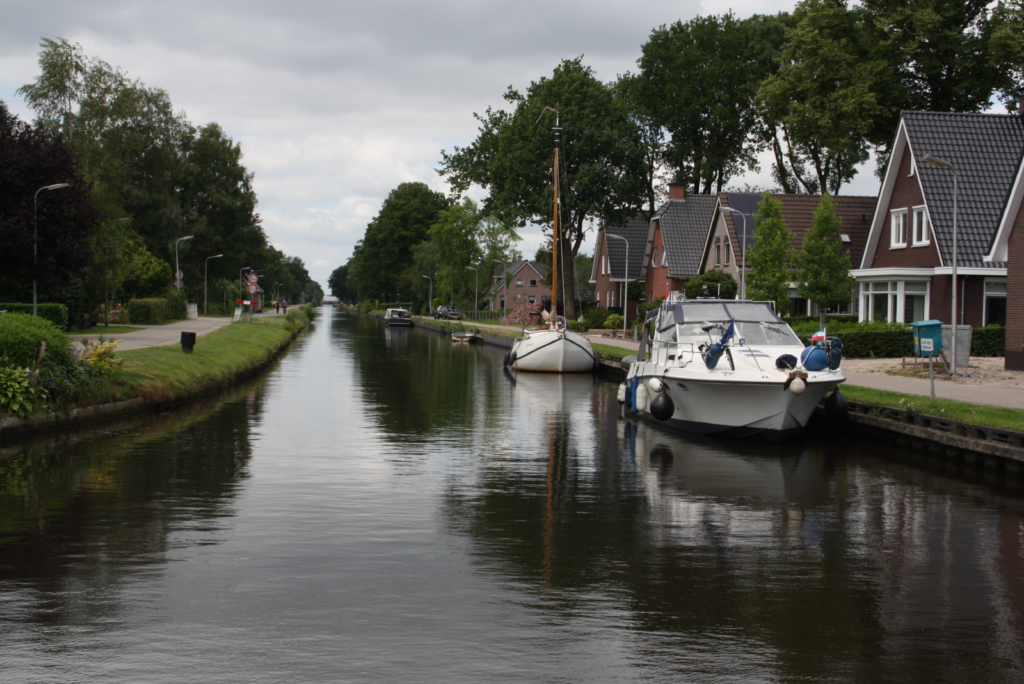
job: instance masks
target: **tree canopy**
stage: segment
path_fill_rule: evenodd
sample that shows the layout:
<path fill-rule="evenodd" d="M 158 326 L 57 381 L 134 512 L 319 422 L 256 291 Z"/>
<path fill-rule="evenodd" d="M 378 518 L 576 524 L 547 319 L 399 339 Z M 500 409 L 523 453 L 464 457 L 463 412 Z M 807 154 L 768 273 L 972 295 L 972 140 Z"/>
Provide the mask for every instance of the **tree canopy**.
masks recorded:
<path fill-rule="evenodd" d="M 799 295 L 816 304 L 823 318 L 826 309 L 849 304 L 853 295 L 855 281 L 849 274 L 851 267 L 850 254 L 843 247 L 840 234 L 841 220 L 835 213 L 835 199 L 826 192 L 814 213 L 812 227 L 806 234 L 797 259 L 796 280 Z"/>
<path fill-rule="evenodd" d="M 784 221 L 782 213 L 782 202 L 765 192 L 754 216 L 756 242 L 747 252 L 746 260 L 749 271 L 746 280 L 746 294 L 748 299 L 774 302 L 779 315 L 787 315 L 789 305 L 789 283 L 792 277 L 791 271 L 793 255 L 792 236 Z"/>

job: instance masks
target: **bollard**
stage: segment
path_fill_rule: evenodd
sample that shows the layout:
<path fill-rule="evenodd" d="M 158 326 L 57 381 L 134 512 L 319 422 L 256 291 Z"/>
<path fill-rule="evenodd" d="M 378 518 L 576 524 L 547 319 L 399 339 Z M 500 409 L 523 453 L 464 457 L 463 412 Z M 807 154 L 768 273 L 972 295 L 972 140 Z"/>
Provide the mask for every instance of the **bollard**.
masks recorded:
<path fill-rule="evenodd" d="M 190 354 L 192 353 L 196 342 L 196 332 L 183 332 L 181 334 L 181 340 L 182 352 Z"/>

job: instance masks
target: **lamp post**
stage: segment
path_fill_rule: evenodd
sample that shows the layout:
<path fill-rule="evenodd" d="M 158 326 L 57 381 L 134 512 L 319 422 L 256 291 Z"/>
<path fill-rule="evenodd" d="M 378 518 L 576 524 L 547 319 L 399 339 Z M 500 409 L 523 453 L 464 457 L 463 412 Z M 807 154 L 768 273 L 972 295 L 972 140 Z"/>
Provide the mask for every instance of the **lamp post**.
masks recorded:
<path fill-rule="evenodd" d="M 474 306 L 474 315 L 478 306 L 478 295 L 479 273 L 477 267 L 471 267 L 467 266 L 465 270 L 474 270 L 475 274 Z"/>
<path fill-rule="evenodd" d="M 624 286 L 623 307 L 623 340 L 626 340 L 626 335 L 628 312 L 628 251 L 629 247 L 628 240 L 622 236 L 611 234 L 606 231 L 605 236 L 623 240 L 626 245 L 625 278 Z"/>
<path fill-rule="evenodd" d="M 433 316 L 432 293 L 432 286 L 433 282 L 431 277 L 426 275 L 421 276 L 427 279 L 430 281 L 428 299 L 428 309 Z"/>
<path fill-rule="evenodd" d="M 41 187 L 35 192 L 34 199 L 34 221 L 33 244 L 33 316 L 37 316 L 37 281 L 36 276 L 38 239 L 37 232 L 38 220 L 37 213 L 38 197 L 39 193 L 45 190 L 49 191 L 58 189 L 68 187 L 69 183 L 59 183 Z"/>
<path fill-rule="evenodd" d="M 175 243 L 175 258 L 176 256 L 175 274 L 176 286 L 179 291 L 182 289 L 182 284 L 180 276 L 179 277 L 180 272 L 178 254 L 178 245 L 181 241 L 190 240 L 195 236 L 189 236 L 179 238 Z"/>
<path fill-rule="evenodd" d="M 207 257 L 204 263 L 204 315 L 208 315 L 207 292 L 207 284 L 208 266 L 208 262 L 210 259 L 223 257 L 223 254 Z"/>
<path fill-rule="evenodd" d="M 741 254 L 740 289 L 740 300 L 745 299 L 745 258 L 746 236 L 746 215 L 735 209 L 728 207 L 721 207 L 721 210 L 732 214 L 741 216 L 743 220 L 743 228 L 741 244 Z"/>
<path fill-rule="evenodd" d="M 508 293 L 507 290 L 507 264 L 505 261 L 498 259 L 493 259 L 490 261 L 504 264 L 503 265 L 502 289 L 504 290 L 503 305 L 503 319 L 507 314 Z"/>
<path fill-rule="evenodd" d="M 952 315 L 951 320 L 952 332 L 953 375 L 957 375 L 957 339 L 958 335 L 957 320 L 957 256 L 957 198 L 958 174 L 954 165 L 950 162 L 930 155 L 925 155 L 923 161 L 941 168 L 948 168 L 952 170 L 954 177 L 953 200 L 953 248 L 952 271 Z"/>

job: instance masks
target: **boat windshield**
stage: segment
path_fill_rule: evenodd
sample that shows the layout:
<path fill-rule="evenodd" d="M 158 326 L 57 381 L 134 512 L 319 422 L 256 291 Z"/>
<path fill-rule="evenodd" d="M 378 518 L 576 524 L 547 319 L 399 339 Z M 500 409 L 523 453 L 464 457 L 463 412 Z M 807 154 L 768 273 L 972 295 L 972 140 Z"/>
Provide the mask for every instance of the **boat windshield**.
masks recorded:
<path fill-rule="evenodd" d="M 658 323 L 658 337 L 659 341 L 697 344 L 709 342 L 709 332 L 703 329 L 709 326 L 717 326 L 710 330 L 710 339 L 717 341 L 728 328 L 730 324 L 734 324 L 734 335 L 731 344 L 775 346 L 803 346 L 799 339 L 787 324 L 765 303 L 749 302 L 715 301 L 708 302 L 698 301 L 669 304 L 663 311 Z"/>

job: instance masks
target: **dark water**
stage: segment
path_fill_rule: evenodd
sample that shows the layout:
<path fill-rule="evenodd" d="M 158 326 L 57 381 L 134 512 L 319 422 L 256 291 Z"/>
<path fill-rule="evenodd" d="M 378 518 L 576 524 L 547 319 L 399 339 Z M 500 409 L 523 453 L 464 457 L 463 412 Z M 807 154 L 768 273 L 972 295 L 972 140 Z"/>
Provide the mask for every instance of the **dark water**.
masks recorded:
<path fill-rule="evenodd" d="M 227 396 L 165 415 L 23 445 L 0 445 L 0 682 L 357 682 L 830 681 L 1024 682 L 1024 501 L 1017 491 L 923 465 L 901 465 L 896 445 L 815 438 L 777 446 L 689 438 L 620 420 L 614 384 L 579 378 L 504 375 L 498 350 L 452 347 L 445 338 L 417 330 L 385 330 L 378 321 L 337 312 L 304 338 L 268 376 Z"/>

